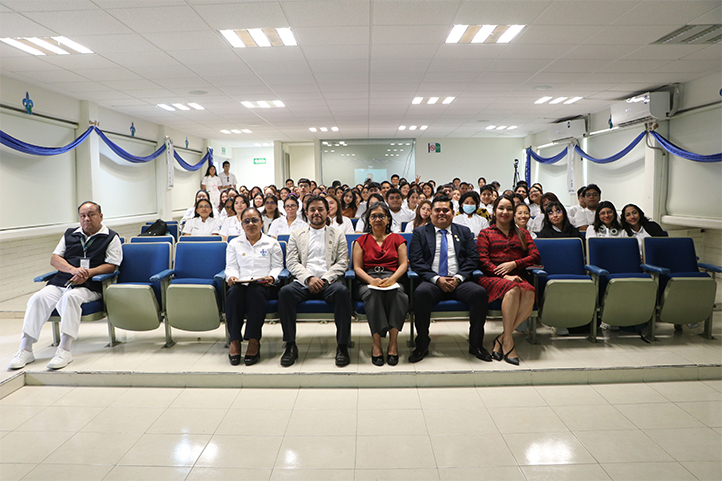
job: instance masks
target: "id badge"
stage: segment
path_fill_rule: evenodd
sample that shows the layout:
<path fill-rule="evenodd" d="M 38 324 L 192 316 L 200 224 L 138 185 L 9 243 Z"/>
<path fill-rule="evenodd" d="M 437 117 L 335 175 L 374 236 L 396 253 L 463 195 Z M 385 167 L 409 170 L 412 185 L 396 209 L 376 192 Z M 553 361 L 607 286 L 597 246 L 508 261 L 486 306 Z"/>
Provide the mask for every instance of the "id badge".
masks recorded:
<path fill-rule="evenodd" d="M 80 267 L 86 269 L 90 269 L 90 262 L 89 258 L 81 258 L 80 263 Z"/>

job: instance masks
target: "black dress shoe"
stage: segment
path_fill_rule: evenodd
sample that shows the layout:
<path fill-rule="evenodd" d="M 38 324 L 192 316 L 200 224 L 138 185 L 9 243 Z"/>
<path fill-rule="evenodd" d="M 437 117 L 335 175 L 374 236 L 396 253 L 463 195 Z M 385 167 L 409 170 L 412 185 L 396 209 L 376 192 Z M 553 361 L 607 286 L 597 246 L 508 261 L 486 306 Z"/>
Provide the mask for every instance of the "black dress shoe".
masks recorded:
<path fill-rule="evenodd" d="M 383 366 L 384 364 L 385 363 L 383 354 L 380 356 L 373 356 L 372 354 L 371 361 L 372 359 L 372 364 L 376 366 Z"/>
<path fill-rule="evenodd" d="M 494 349 L 498 343 L 500 350 L 501 351 L 498 351 L 492 350 L 491 356 L 493 360 L 497 361 L 501 361 L 503 358 L 503 347 L 500 341 L 499 342 L 500 335 L 494 339 L 492 346 L 492 349 Z"/>
<path fill-rule="evenodd" d="M 398 354 L 394 355 L 390 354 L 387 354 L 387 364 L 391 366 L 395 366 L 397 365 L 399 361 L 399 357 Z"/>
<path fill-rule="evenodd" d="M 280 362 L 281 366 L 286 367 L 293 365 L 295 361 L 298 357 L 298 349 L 296 343 L 287 343 L 283 354 Z"/>
<path fill-rule="evenodd" d="M 335 358 L 335 365 L 338 367 L 342 367 L 347 366 L 350 362 L 350 356 L 346 345 L 338 345 Z M 383 362 L 383 356 L 382 358 L 382 364 Z"/>
<path fill-rule="evenodd" d="M 228 356 L 229 358 L 230 364 L 236 366 L 234 365 L 239 365 L 241 361 L 241 355 L 233 355 L 229 354 Z"/>
<path fill-rule="evenodd" d="M 260 348 L 259 351 L 254 355 L 250 355 L 246 354 L 244 358 L 244 363 L 246 366 L 250 366 L 256 364 L 260 359 Z"/>
<path fill-rule="evenodd" d="M 411 354 L 409 357 L 409 362 L 414 363 L 421 361 L 425 357 L 429 354 L 428 348 L 416 348 Z"/>
<path fill-rule="evenodd" d="M 508 363 L 517 366 L 521 363 L 520 362 L 519 357 L 509 357 L 508 354 L 515 349 L 515 346 L 513 346 L 508 353 L 504 353 L 503 357 L 504 361 Z"/>
<path fill-rule="evenodd" d="M 477 358 L 483 361 L 488 362 L 492 362 L 492 356 L 485 348 L 481 347 L 475 347 L 469 346 L 469 353 L 473 355 Z"/>

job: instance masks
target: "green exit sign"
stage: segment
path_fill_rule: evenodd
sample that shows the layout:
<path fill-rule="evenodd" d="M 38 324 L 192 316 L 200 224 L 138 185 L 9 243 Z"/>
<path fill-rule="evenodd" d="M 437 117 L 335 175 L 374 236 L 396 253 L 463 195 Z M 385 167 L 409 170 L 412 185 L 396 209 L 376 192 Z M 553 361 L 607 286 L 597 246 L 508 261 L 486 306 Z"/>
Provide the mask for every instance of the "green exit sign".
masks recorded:
<path fill-rule="evenodd" d="M 224 147 L 222 147 L 222 154 L 225 155 L 226 153 L 226 148 Z"/>
<path fill-rule="evenodd" d="M 266 164 L 266 158 L 254 158 L 253 161 L 253 163 L 257 165 L 262 164 Z"/>

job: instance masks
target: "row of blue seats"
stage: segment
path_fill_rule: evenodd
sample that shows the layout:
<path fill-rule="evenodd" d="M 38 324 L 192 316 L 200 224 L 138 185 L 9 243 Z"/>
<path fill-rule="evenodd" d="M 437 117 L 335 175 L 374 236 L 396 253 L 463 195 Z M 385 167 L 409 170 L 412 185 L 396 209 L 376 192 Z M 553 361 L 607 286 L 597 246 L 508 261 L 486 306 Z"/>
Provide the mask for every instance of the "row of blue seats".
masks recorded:
<path fill-rule="evenodd" d="M 538 302 L 531 317 L 553 327 L 576 327 L 591 324 L 590 340 L 595 341 L 598 320 L 614 326 L 635 326 L 651 322 L 650 337 L 654 340 L 656 321 L 684 324 L 705 321 L 705 337 L 711 337 L 711 315 L 716 288 L 715 279 L 701 269 L 714 273 L 722 272 L 719 267 L 697 262 L 692 240 L 688 238 L 646 238 L 644 246 L 646 264 L 640 264 L 636 238 L 614 239 L 595 238 L 588 240 L 589 264 L 585 264 L 581 239 L 540 239 L 536 241 L 543 265 L 531 270 L 537 292 Z M 172 241 L 158 242 L 164 238 L 142 237 L 123 245 L 124 259 L 118 272 L 93 278 L 104 282 L 104 302 L 83 306 L 84 319 L 99 319 L 107 312 L 110 344 L 115 345 L 115 328 L 140 331 L 157 329 L 161 323 L 165 324 L 167 346 L 173 345 L 171 327 L 189 331 L 205 331 L 217 329 L 223 320 L 225 290 L 224 275 L 226 242 L 182 242 L 176 245 L 174 257 Z M 441 301 L 433 310 L 432 317 L 442 319 L 468 317 L 468 306 L 458 301 Z M 326 319 L 332 316 L 333 308 L 321 300 L 308 300 L 299 307 L 299 318 Z M 419 278 L 411 269 L 407 276 L 410 296 Z M 500 316 L 500 301 L 490 304 L 490 317 Z M 268 319 L 277 319 L 277 300 L 268 307 Z M 364 316 L 363 303 L 354 299 L 354 306 L 358 319 Z M 530 322 L 530 342 L 536 342 L 536 322 Z M 350 288 L 356 280 L 352 267 L 345 276 Z M 347 235 L 349 251 L 360 234 Z M 410 311 L 411 335 L 413 340 L 413 312 Z M 284 269 L 281 277 L 286 282 L 290 274 Z M 286 240 L 281 238 L 280 242 L 285 254 Z M 408 243 L 412 234 L 403 234 Z M 474 274 L 478 278 L 482 273 L 477 270 Z"/>

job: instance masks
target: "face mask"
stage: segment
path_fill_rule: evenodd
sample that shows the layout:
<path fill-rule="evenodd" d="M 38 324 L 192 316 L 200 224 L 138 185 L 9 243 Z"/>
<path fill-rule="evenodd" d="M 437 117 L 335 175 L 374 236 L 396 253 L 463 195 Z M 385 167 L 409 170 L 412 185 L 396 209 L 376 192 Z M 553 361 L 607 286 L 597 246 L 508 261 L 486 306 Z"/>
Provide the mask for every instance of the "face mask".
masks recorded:
<path fill-rule="evenodd" d="M 475 212 L 477 210 L 476 209 L 475 205 L 465 204 L 462 205 L 463 211 L 467 214 L 471 214 Z"/>

